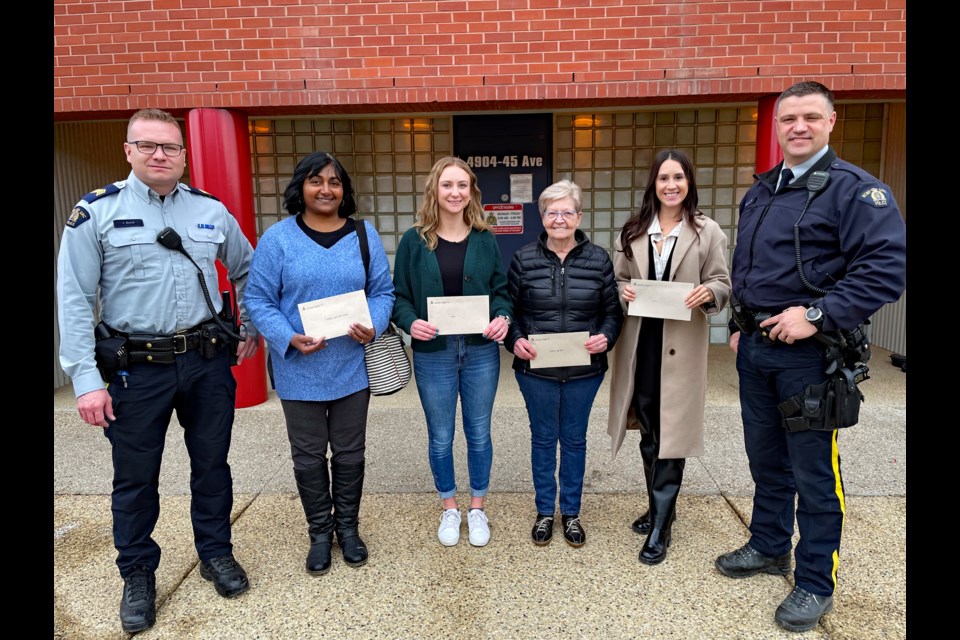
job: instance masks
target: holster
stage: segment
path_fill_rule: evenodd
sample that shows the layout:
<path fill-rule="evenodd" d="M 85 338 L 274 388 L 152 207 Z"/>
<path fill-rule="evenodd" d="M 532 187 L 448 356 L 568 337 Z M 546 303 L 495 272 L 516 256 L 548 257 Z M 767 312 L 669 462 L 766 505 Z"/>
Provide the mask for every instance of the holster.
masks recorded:
<path fill-rule="evenodd" d="M 100 322 L 95 328 L 95 358 L 98 370 L 104 382 L 109 383 L 113 378 L 116 372 L 126 368 L 128 363 L 127 337 L 118 335 L 104 323 Z"/>
<path fill-rule="evenodd" d="M 789 432 L 812 430 L 826 431 L 853 426 L 858 423 L 859 409 L 864 397 L 857 385 L 858 375 L 866 376 L 866 367 L 862 366 L 853 372 L 844 366 L 822 383 L 807 386 L 804 392 L 795 395 L 778 405 L 782 418 L 783 427 Z"/>

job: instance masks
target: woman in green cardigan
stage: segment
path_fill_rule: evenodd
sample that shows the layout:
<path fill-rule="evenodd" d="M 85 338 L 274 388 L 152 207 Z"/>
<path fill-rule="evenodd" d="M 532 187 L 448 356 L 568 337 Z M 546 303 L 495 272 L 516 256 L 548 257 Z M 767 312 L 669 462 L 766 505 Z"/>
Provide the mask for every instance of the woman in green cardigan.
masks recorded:
<path fill-rule="evenodd" d="M 457 489 L 453 460 L 453 444 L 457 401 L 459 395 L 467 447 L 471 500 L 467 515 L 470 545 L 485 546 L 491 537 L 487 517 L 483 509 L 492 464 L 491 415 L 499 378 L 500 358 L 498 342 L 505 337 L 510 320 L 511 303 L 507 293 L 507 283 L 496 238 L 486 224 L 475 174 L 465 162 L 452 156 L 438 160 L 427 177 L 424 198 L 413 227 L 405 233 L 397 249 L 394 271 L 396 297 L 392 320 L 411 336 L 415 377 L 428 428 L 429 461 L 442 506 L 438 538 L 443 546 L 456 546 L 460 535 L 461 517 L 456 496 Z M 437 326 L 427 321 L 427 299 L 431 296 L 489 296 L 488 323 L 481 333 L 439 335 Z"/>

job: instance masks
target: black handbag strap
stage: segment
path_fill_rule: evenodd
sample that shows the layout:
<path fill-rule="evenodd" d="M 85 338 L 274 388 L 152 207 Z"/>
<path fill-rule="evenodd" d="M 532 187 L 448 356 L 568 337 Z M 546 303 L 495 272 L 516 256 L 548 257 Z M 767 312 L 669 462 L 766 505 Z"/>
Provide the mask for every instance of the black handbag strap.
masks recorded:
<path fill-rule="evenodd" d="M 364 220 L 355 220 L 356 233 L 357 233 L 360 251 L 365 271 L 365 276 L 367 287 L 369 284 L 369 271 L 370 255 L 366 232 Z"/>

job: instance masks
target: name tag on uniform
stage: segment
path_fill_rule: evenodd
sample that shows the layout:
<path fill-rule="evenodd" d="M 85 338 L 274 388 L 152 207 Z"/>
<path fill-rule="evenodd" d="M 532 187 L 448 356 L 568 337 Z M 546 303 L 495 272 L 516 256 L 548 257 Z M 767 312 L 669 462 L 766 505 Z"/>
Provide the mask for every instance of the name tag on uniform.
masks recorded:
<path fill-rule="evenodd" d="M 144 223 L 142 219 L 118 219 L 113 222 L 115 228 L 138 227 L 143 227 Z"/>
<path fill-rule="evenodd" d="M 203 229 L 208 229 L 212 230 L 215 229 L 215 225 L 211 224 L 202 223 L 198 223 L 196 228 Z"/>

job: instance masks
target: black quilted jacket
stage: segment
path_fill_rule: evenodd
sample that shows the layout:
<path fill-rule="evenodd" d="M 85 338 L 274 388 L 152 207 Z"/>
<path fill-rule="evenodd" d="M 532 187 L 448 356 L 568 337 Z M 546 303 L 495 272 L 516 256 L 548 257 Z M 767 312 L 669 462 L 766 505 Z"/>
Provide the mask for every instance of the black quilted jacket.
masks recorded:
<path fill-rule="evenodd" d="M 608 340 L 608 351 L 612 349 L 619 335 L 623 318 L 612 262 L 605 250 L 591 243 L 582 230 L 575 231 L 576 244 L 563 263 L 546 245 L 547 233 L 542 231 L 538 240 L 523 246 L 513 256 L 508 275 L 508 291 L 513 303 L 513 319 L 504 342 L 506 348 L 513 353 L 514 342 L 531 334 L 587 331 L 591 335 L 603 332 Z M 598 375 L 608 369 L 606 353 L 591 355 L 591 365 L 542 369 L 530 369 L 528 361 L 514 357 L 513 369 L 537 376 L 561 381 Z"/>

